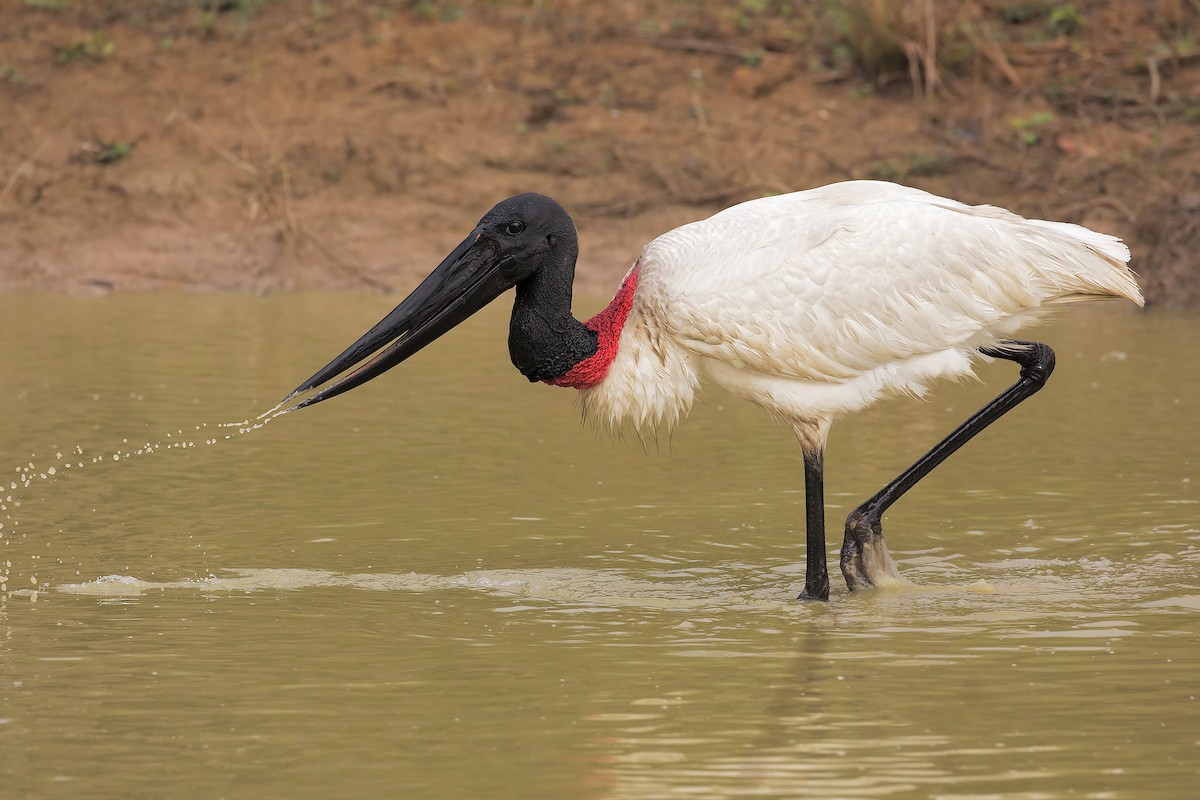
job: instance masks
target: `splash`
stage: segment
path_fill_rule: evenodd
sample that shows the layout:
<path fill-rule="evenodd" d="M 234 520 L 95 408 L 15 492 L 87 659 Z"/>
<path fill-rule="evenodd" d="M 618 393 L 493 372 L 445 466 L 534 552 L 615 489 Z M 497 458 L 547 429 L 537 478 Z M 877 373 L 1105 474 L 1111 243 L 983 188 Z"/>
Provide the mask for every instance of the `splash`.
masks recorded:
<path fill-rule="evenodd" d="M 219 423 L 217 427 L 228 428 L 239 428 L 239 434 L 261 428 L 276 418 L 283 416 L 297 409 L 297 405 L 284 408 L 291 398 L 290 396 L 272 408 L 256 416 L 253 420 L 249 418 L 239 421 Z"/>
<path fill-rule="evenodd" d="M 25 531 L 20 530 L 19 508 L 32 497 L 31 489 L 37 484 L 50 484 L 88 468 L 94 469 L 165 451 L 195 449 L 199 446 L 213 446 L 261 429 L 275 419 L 294 410 L 281 403 L 256 417 L 238 422 L 217 423 L 210 428 L 207 422 L 166 432 L 155 440 L 133 440 L 122 438 L 121 445 L 112 451 L 88 452 L 79 444 L 64 450 L 55 445 L 51 447 L 53 459 L 32 452 L 25 463 L 16 466 L 9 478 L 0 482 L 0 544 L 6 548 L 27 537 Z M 12 558 L 2 558 L 0 562 L 0 595 L 7 595 L 14 581 Z M 35 569 L 28 579 L 33 589 L 46 588 L 49 584 L 39 580 Z"/>
<path fill-rule="evenodd" d="M 248 418 L 240 421 L 217 423 L 218 428 L 236 428 L 239 436 L 262 428 L 275 419 L 290 413 L 298 409 L 299 405 L 285 407 L 290 397 L 252 419 Z M 234 434 L 227 434 L 223 437 L 230 440 Z"/>
<path fill-rule="evenodd" d="M 979 563 L 952 575 L 900 559 L 917 583 L 865 590 L 838 597 L 834 604 L 797 603 L 790 598 L 801 572 L 790 567 L 778 571 L 778 580 L 759 580 L 763 564 L 738 560 L 723 562 L 699 573 L 691 568 L 647 572 L 620 567 L 590 568 L 571 567 L 478 569 L 448 574 L 413 572 L 346 572 L 282 567 L 227 569 L 202 577 L 160 581 L 122 574 L 48 587 L 55 593 L 103 597 L 129 597 L 185 591 L 214 595 L 336 588 L 400 593 L 467 592 L 489 595 L 505 601 L 495 609 L 504 612 L 541 607 L 568 614 L 626 609 L 693 612 L 764 612 L 824 617 L 847 629 L 869 628 L 876 633 L 943 629 L 951 617 L 968 628 L 1014 623 L 1006 638 L 1052 637 L 1087 638 L 1120 625 L 1096 622 L 1123 618 L 1138 610 L 1162 614 L 1189 614 L 1200 608 L 1193 578 L 1200 554 L 1189 544 L 1167 558 L 1135 557 L 1104 563 L 1086 557 L 1059 562 L 1053 577 L 1024 565 Z M 1076 619 L 1074 627 L 1064 624 L 1064 618 Z"/>
<path fill-rule="evenodd" d="M 55 592 L 100 597 L 136 597 L 153 592 L 194 591 L 217 594 L 299 590 L 335 587 L 369 591 L 422 593 L 466 590 L 519 601 L 523 604 L 502 609 L 508 611 L 530 608 L 524 603 L 543 604 L 591 612 L 624 608 L 664 611 L 734 610 L 784 612 L 790 614 L 812 613 L 818 609 L 785 601 L 775 587 L 766 586 L 747 591 L 732 591 L 715 579 L 665 581 L 632 576 L 619 569 L 546 568 L 542 569 L 478 570 L 449 575 L 421 573 L 341 573 L 320 569 L 265 568 L 257 569 L 229 569 L 201 578 L 154 582 L 129 575 L 109 575 L 85 582 L 53 586 Z"/>

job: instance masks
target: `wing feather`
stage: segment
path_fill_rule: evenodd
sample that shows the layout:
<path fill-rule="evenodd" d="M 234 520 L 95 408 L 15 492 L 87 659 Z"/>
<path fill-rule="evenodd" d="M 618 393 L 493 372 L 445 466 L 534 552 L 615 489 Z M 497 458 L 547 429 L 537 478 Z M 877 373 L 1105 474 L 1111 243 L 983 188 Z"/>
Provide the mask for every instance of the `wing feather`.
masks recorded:
<path fill-rule="evenodd" d="M 849 381 L 877 367 L 952 348 L 979 347 L 1061 302 L 1088 296 L 1121 296 L 1141 302 L 1135 281 L 1125 265 L 1130 253 L 1119 240 L 1075 225 L 1029 220 L 991 206 L 972 207 L 914 189 L 884 182 L 856 181 L 740 204 L 700 222 L 678 228 L 648 244 L 641 256 L 639 295 L 683 348 L 740 369 L 810 381 Z"/>

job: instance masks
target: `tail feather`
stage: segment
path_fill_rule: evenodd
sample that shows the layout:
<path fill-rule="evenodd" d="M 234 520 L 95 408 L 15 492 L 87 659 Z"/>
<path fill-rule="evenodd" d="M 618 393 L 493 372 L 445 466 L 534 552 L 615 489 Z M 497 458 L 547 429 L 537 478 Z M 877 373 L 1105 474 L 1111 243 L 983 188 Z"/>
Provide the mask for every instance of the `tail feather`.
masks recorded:
<path fill-rule="evenodd" d="M 1136 276 L 1128 266 L 1131 254 L 1126 244 L 1115 236 L 1097 232 L 1076 224 L 1038 220 L 1025 220 L 1037 233 L 1036 244 L 1046 257 L 1038 263 L 1039 271 L 1062 291 L 1049 302 L 1068 302 L 1087 298 L 1104 297 L 1124 298 L 1133 302 L 1140 307 L 1144 305 L 1144 300 L 1136 281 Z"/>

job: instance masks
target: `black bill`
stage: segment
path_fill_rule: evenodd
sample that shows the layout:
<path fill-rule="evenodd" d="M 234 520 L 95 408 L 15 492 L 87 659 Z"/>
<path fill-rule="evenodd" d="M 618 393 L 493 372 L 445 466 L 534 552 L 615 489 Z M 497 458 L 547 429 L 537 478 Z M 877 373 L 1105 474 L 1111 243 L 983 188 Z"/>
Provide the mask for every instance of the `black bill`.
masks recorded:
<path fill-rule="evenodd" d="M 515 284 L 510 270 L 505 269 L 514 259 L 500 253 L 496 243 L 483 236 L 481 228 L 476 228 L 407 298 L 346 350 L 289 394 L 284 403 L 319 387 L 319 391 L 298 403 L 294 408 L 303 408 L 339 395 L 365 383 L 400 363 L 472 315 Z"/>

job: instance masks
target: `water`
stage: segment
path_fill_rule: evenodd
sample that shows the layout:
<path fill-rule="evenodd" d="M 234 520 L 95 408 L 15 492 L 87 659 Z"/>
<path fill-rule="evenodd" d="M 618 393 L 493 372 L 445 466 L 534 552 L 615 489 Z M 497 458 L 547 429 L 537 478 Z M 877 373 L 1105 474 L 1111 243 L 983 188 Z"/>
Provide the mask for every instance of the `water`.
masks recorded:
<path fill-rule="evenodd" d="M 792 602 L 802 583 L 803 476 L 796 445 L 755 408 L 712 391 L 669 443 L 610 442 L 581 427 L 570 391 L 530 386 L 507 364 L 503 308 L 485 314 L 368 386 L 249 433 L 217 425 L 263 412 L 391 307 L 388 297 L 118 296 L 102 300 L 0 296 L 0 445 L 7 594 L 0 605 L 0 795 L 6 798 L 105 797 L 703 797 L 1172 798 L 1193 795 L 1200 771 L 1200 414 L 1200 318 L 1076 311 L 1039 333 L 1058 350 L 1058 368 L 1048 388 L 950 460 L 890 512 L 884 530 L 911 588 L 848 595 L 837 579 L 829 605 Z M 891 401 L 836 426 L 827 459 L 828 516 L 834 522 L 1013 378 L 1012 364 L 981 369 L 982 383 L 939 386 L 930 402 Z"/>

